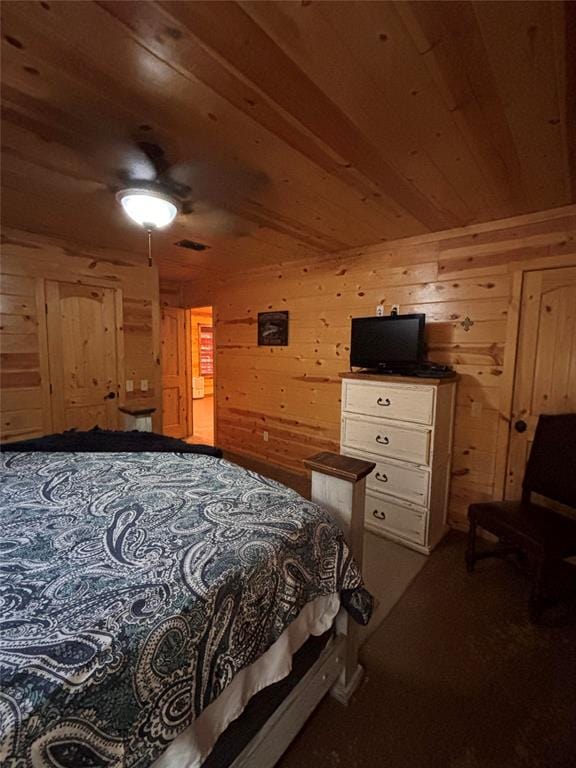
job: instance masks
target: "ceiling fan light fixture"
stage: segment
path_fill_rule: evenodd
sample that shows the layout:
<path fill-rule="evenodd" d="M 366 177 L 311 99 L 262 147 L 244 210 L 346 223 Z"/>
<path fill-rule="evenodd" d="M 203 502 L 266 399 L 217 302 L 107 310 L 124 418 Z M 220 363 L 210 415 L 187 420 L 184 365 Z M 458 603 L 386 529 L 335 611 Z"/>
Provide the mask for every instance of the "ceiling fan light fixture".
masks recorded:
<path fill-rule="evenodd" d="M 180 207 L 177 201 L 170 196 L 154 190 L 133 188 L 119 191 L 116 196 L 128 216 L 139 225 L 149 230 L 163 228 L 169 225 L 180 211 Z"/>

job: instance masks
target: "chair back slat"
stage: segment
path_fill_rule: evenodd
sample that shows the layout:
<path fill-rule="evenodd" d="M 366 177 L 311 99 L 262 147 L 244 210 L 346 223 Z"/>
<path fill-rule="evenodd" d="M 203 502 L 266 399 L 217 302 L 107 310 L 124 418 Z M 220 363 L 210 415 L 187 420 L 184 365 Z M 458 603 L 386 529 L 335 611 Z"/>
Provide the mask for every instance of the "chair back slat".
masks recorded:
<path fill-rule="evenodd" d="M 540 415 L 523 482 L 523 499 L 533 492 L 576 509 L 576 413 L 556 415 Z"/>

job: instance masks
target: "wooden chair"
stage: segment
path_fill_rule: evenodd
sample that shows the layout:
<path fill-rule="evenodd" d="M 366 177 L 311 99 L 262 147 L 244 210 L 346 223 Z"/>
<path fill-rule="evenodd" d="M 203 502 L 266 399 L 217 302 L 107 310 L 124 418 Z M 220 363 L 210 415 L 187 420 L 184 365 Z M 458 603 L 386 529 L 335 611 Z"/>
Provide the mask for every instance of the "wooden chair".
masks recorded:
<path fill-rule="evenodd" d="M 531 620 L 537 621 L 548 602 L 546 583 L 553 570 L 566 558 L 576 555 L 576 518 L 533 502 L 531 496 L 535 493 L 576 510 L 576 413 L 550 416 L 540 416 L 524 477 L 522 499 L 518 502 L 501 502 L 477 503 L 469 506 L 468 515 L 470 524 L 466 562 L 468 571 L 472 573 L 476 560 L 492 556 L 505 556 L 515 552 L 528 567 L 532 582 L 529 603 Z M 480 552 L 476 552 L 476 530 L 478 526 L 496 535 L 499 540 L 498 548 Z"/>

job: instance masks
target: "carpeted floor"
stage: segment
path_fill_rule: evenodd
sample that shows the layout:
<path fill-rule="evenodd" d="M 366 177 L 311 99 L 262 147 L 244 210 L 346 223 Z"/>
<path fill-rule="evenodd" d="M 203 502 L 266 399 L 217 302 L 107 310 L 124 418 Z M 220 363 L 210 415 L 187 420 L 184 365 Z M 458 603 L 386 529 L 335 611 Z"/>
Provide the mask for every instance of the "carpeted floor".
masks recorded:
<path fill-rule="evenodd" d="M 492 559 L 480 562 L 474 575 L 469 577 L 463 566 L 464 536 L 453 532 L 436 550 L 399 601 L 363 646 L 361 658 L 366 669 L 365 680 L 347 709 L 327 696 L 278 765 L 282 768 L 448 768 L 566 768 L 576 765 L 576 616 L 570 609 L 551 612 L 544 626 L 534 627 L 527 621 L 524 577 L 510 564 Z"/>
<path fill-rule="evenodd" d="M 365 529 L 364 536 L 364 550 L 362 571 L 366 586 L 375 599 L 375 610 L 369 626 L 360 628 L 360 641 L 363 645 L 378 627 L 404 593 L 428 560 L 428 557 L 369 531 Z"/>

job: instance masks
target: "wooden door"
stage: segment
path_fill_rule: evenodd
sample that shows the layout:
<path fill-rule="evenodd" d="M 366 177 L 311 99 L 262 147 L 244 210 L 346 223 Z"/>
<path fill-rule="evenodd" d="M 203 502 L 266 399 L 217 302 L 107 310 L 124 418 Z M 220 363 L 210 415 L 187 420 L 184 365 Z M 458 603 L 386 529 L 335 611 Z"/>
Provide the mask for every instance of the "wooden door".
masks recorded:
<path fill-rule="evenodd" d="M 116 289 L 47 281 L 46 286 L 48 342 L 52 410 L 54 430 L 59 431 L 72 428 L 86 430 L 97 426 L 114 430 L 118 425 L 118 397 L 120 390 L 120 378 L 118 368 L 117 319 L 116 303 L 121 292 Z"/>
<path fill-rule="evenodd" d="M 186 353 L 186 310 L 166 306 L 162 311 L 161 333 L 162 355 L 163 424 L 163 434 L 179 438 L 186 437 L 188 433 L 187 416 L 187 376 Z"/>
<path fill-rule="evenodd" d="M 576 411 L 576 266 L 525 273 L 523 284 L 517 357 L 506 490 L 506 499 L 520 499 L 522 479 L 539 414 L 556 414 Z"/>

